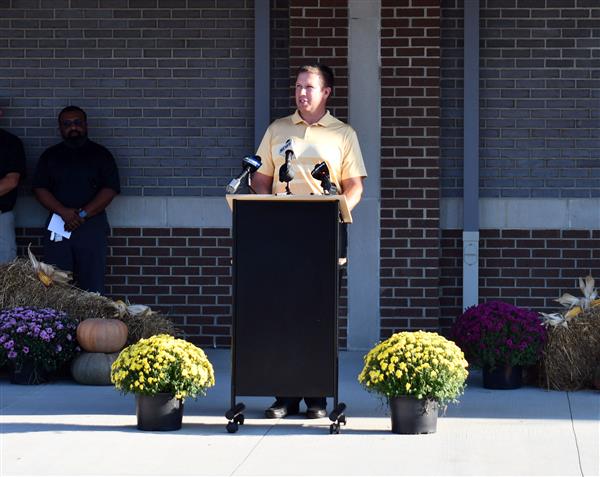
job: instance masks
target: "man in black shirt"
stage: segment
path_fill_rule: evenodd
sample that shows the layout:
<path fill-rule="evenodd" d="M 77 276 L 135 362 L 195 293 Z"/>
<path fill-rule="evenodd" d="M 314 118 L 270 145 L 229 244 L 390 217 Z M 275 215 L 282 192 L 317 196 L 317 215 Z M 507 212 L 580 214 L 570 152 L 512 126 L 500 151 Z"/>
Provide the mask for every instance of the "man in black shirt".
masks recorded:
<path fill-rule="evenodd" d="M 15 205 L 17 197 L 17 187 L 20 181 L 25 177 L 26 171 L 26 164 L 24 150 L 21 140 L 12 134 L 0 129 L 0 264 L 12 261 L 16 256 L 16 246 L 13 209 Z M 0 109 L 0 115 L 3 113 Z"/>
<path fill-rule="evenodd" d="M 44 261 L 65 270 L 73 271 L 75 280 L 80 288 L 90 291 L 104 293 L 104 280 L 106 263 L 107 241 L 109 226 L 105 209 L 120 191 L 119 175 L 115 161 L 111 153 L 104 147 L 88 139 L 87 132 L 87 116 L 83 110 L 75 106 L 68 106 L 61 111 L 58 118 L 60 131 L 63 138 L 62 142 L 47 149 L 41 156 L 37 165 L 33 181 L 34 192 L 40 203 L 51 212 L 61 217 L 64 222 L 64 230 L 72 233 L 69 239 L 58 236 L 47 231 L 44 240 Z"/>

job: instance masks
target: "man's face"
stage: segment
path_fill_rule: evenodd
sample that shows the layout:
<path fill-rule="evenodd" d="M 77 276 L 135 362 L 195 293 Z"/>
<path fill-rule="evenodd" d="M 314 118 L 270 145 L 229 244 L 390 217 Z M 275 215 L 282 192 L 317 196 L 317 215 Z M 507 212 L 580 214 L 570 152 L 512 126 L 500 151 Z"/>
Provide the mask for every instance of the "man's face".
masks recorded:
<path fill-rule="evenodd" d="M 326 102 L 331 92 L 331 88 L 327 87 L 323 87 L 321 76 L 315 73 L 307 72 L 301 72 L 297 78 L 295 92 L 296 105 L 300 113 L 312 115 L 321 114 L 325 114 L 326 108 Z"/>
<path fill-rule="evenodd" d="M 70 111 L 62 114 L 59 119 L 59 126 L 61 135 L 63 139 L 74 138 L 78 138 L 87 136 L 87 125 L 85 121 L 83 113 L 76 111 Z"/>

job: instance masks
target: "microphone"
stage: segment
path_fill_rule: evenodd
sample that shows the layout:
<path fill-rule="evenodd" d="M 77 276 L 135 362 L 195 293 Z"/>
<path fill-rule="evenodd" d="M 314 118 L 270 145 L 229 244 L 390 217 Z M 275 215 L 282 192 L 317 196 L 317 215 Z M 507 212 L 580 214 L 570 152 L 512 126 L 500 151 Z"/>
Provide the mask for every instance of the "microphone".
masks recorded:
<path fill-rule="evenodd" d="M 226 188 L 226 194 L 235 194 L 244 179 L 251 173 L 253 173 L 260 168 L 262 164 L 260 156 L 253 155 L 251 156 L 245 156 L 242 160 L 242 165 L 243 171 L 235 178 L 230 181 Z"/>
<path fill-rule="evenodd" d="M 323 162 L 316 164 L 311 172 L 311 176 L 315 179 L 321 181 L 321 186 L 325 195 L 337 195 L 338 191 L 336 185 L 331 183 L 331 182 L 327 165 L 323 160 Z"/>
<path fill-rule="evenodd" d="M 295 172 L 291 164 L 291 160 L 295 160 L 295 154 L 291 149 L 285 150 L 285 163 L 280 167 L 279 172 L 279 181 L 288 183 L 293 180 L 295 176 Z"/>

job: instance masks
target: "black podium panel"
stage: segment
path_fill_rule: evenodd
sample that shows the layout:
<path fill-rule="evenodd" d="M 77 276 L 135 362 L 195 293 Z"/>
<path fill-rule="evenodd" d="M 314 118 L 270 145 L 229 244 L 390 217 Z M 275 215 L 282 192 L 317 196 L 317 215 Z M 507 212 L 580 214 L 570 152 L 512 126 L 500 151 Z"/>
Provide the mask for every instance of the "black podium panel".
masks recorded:
<path fill-rule="evenodd" d="M 338 267 L 337 262 L 338 234 L 338 202 L 240 201 L 234 201 L 233 218 L 234 333 L 232 394 L 252 396 L 333 396 L 337 394 L 337 315 Z"/>

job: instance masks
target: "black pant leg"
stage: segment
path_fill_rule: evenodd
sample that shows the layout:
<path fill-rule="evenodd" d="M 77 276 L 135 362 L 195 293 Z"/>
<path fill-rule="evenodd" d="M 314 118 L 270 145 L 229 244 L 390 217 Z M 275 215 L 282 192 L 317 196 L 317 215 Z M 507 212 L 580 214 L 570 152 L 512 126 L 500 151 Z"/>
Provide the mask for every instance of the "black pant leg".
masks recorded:
<path fill-rule="evenodd" d="M 78 286 L 82 289 L 93 292 L 104 294 L 104 290 L 108 239 L 107 235 L 109 230 L 108 225 L 104 217 L 94 217 L 85 223 L 71 235 L 74 265 L 74 274 L 76 275 Z"/>
<path fill-rule="evenodd" d="M 347 258 L 348 240 L 348 224 L 346 223 L 340 222 L 338 228 L 338 240 L 339 254 L 339 258 Z"/>
<path fill-rule="evenodd" d="M 92 236 L 89 240 L 79 241 L 73 245 L 74 265 L 74 271 L 77 277 L 78 285 L 80 288 L 91 292 L 97 292 L 104 295 L 104 289 L 107 249 L 107 237 L 104 235 Z"/>
<path fill-rule="evenodd" d="M 318 407 L 326 410 L 326 406 L 327 402 L 325 397 L 305 397 L 304 400 L 306 404 L 307 407 Z"/>
<path fill-rule="evenodd" d="M 50 231 L 46 231 L 43 240 L 43 262 L 54 266 L 64 271 L 73 271 L 73 257 L 70 239 L 63 238 L 61 241 L 50 241 Z"/>

